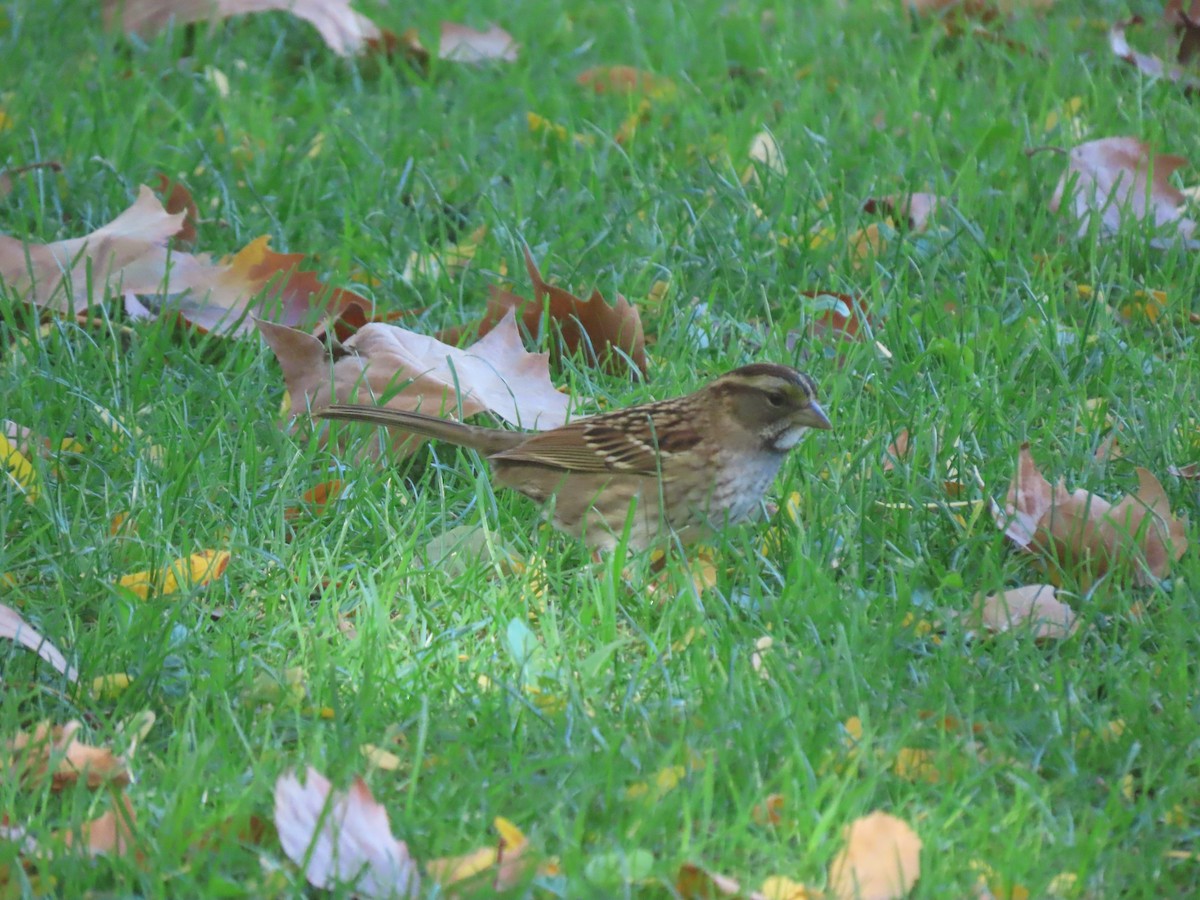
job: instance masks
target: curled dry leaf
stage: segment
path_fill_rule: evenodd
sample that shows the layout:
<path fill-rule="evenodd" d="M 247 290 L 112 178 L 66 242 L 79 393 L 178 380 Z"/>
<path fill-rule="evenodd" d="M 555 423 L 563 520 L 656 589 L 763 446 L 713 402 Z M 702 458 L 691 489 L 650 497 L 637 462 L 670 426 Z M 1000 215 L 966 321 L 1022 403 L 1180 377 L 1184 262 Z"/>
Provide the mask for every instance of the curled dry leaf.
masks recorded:
<path fill-rule="evenodd" d="M 493 823 L 498 833 L 497 843 L 460 856 L 432 860 L 426 864 L 426 873 L 444 888 L 452 886 L 473 893 L 486 891 L 492 894 L 508 890 L 521 883 L 530 867 L 531 859 L 525 855 L 530 843 L 523 832 L 507 819 L 498 816 Z"/>
<path fill-rule="evenodd" d="M 494 24 L 490 24 L 487 31 L 481 32 L 467 26 L 452 22 L 442 21 L 438 54 L 440 59 L 458 62 L 476 63 L 494 60 L 513 62 L 518 58 L 519 47 L 508 32 Z"/>
<path fill-rule="evenodd" d="M 80 846 L 91 856 L 105 855 L 124 856 L 134 848 L 134 834 L 133 829 L 136 825 L 136 817 L 130 800 L 126 794 L 119 792 L 116 796 L 115 808 L 109 810 L 95 819 L 84 823 L 79 827 Z M 72 847 L 75 843 L 75 832 L 68 831 L 62 835 L 65 844 Z"/>
<path fill-rule="evenodd" d="M 371 20 L 352 9 L 350 0 L 104 0 L 103 10 L 106 26 L 111 28 L 119 13 L 121 29 L 129 33 L 150 36 L 164 29 L 173 22 L 177 25 L 200 21 L 214 21 L 242 14 L 275 11 L 287 12 L 312 24 L 330 49 L 342 56 L 350 56 L 386 42 L 390 36 L 377 27 Z"/>
<path fill-rule="evenodd" d="M 552 327 L 557 331 L 568 354 L 582 353 L 591 365 L 599 365 L 616 375 L 627 370 L 630 363 L 642 374 L 646 372 L 645 340 L 639 313 L 622 295 L 617 294 L 616 304 L 610 307 L 597 289 L 586 300 L 545 282 L 527 246 L 524 250 L 526 267 L 534 288 L 534 301 L 495 286 L 491 287 L 487 311 L 479 323 L 463 328 L 446 329 L 438 334 L 440 340 L 454 344 L 468 331 L 486 335 L 514 310 L 518 314 L 524 327 L 536 337 L 540 334 L 544 309 Z"/>
<path fill-rule="evenodd" d="M 302 868 L 309 883 L 323 890 L 353 884 L 355 895 L 368 898 L 404 898 L 420 896 L 420 873 L 405 843 L 392 835 L 386 810 L 375 801 L 364 782 L 357 777 L 346 792 L 334 792 L 329 781 L 310 765 L 303 785 L 292 770 L 279 777 L 274 790 L 274 820 L 281 846 L 290 860 Z"/>
<path fill-rule="evenodd" d="M 1057 599 L 1057 590 L 1051 585 L 1038 584 L 1019 587 L 977 599 L 973 607 L 964 617 L 968 624 L 994 634 L 1008 631 L 1028 629 L 1035 641 L 1064 639 L 1074 633 L 1078 623 L 1070 606 Z"/>
<path fill-rule="evenodd" d="M 1185 241 L 1192 238 L 1197 224 L 1181 215 L 1185 196 L 1169 182 L 1170 174 L 1188 162 L 1183 156 L 1152 155 L 1147 144 L 1133 137 L 1113 137 L 1083 143 L 1070 150 L 1068 169 L 1060 178 L 1049 205 L 1051 211 L 1058 212 L 1067 190 L 1072 190 L 1068 200 L 1072 214 L 1079 223 L 1078 236 L 1087 235 L 1092 215 L 1098 216 L 1100 233 L 1108 235 L 1118 232 L 1126 216 L 1139 222 L 1149 219 L 1156 228 L 1172 224 L 1177 236 Z"/>
<path fill-rule="evenodd" d="M 525 352 L 511 312 L 489 333 L 465 350 L 452 347 L 433 338 L 390 325 L 370 322 L 345 343 L 346 354 L 334 362 L 331 380 L 328 351 L 316 338 L 296 330 L 264 322 L 256 323 L 280 362 L 291 401 L 291 415 L 296 416 L 339 402 L 367 402 L 383 396 L 389 408 L 422 411 L 429 414 L 453 413 L 465 418 L 487 410 L 518 427 L 545 430 L 565 424 L 569 398 L 555 390 L 549 378 L 548 355 Z M 409 452 L 418 444 L 409 435 L 399 434 L 393 447 Z"/>
<path fill-rule="evenodd" d="M 905 896 L 919 878 L 922 841 L 906 822 L 885 812 L 876 811 L 851 823 L 844 831 L 845 848 L 831 862 L 829 877 L 829 889 L 831 896 L 840 900 L 888 900 Z"/>
<path fill-rule="evenodd" d="M 1168 469 L 1169 474 L 1176 477 L 1187 480 L 1200 480 L 1200 463 L 1193 463 L 1180 467 L 1172 465 Z"/>
<path fill-rule="evenodd" d="M 48 723 L 40 723 L 32 733 L 20 732 L 4 745 L 4 753 L 0 758 L 0 771 L 6 771 L 13 777 L 37 783 L 49 773 L 53 790 L 59 790 L 85 776 L 87 787 L 94 789 L 103 784 L 122 786 L 129 784 L 131 778 L 125 758 L 112 754 L 111 749 L 86 745 L 74 738 L 82 724 L 73 720 L 62 726 L 52 726 Z"/>
<path fill-rule="evenodd" d="M 1142 24 L 1144 20 L 1136 15 L 1129 19 L 1115 23 L 1109 31 L 1110 50 L 1120 59 L 1132 65 L 1145 75 L 1154 78 L 1164 78 L 1179 85 L 1189 92 L 1200 88 L 1200 79 L 1188 73 L 1178 66 L 1168 64 L 1156 56 L 1135 51 L 1129 44 L 1125 33 L 1128 28 Z"/>
<path fill-rule="evenodd" d="M 185 244 L 190 245 L 194 244 L 197 238 L 196 225 L 199 220 L 199 211 L 190 191 L 182 182 L 172 180 L 165 174 L 159 173 L 156 180 L 156 191 L 165 197 L 164 207 L 169 215 L 184 214 L 181 229 L 173 236 L 177 245 Z"/>
<path fill-rule="evenodd" d="M 879 198 L 867 198 L 862 207 L 863 211 L 872 214 L 880 214 L 892 216 L 905 220 L 909 229 L 917 234 L 926 231 L 931 219 L 937 212 L 942 201 L 936 194 L 916 192 L 911 194 L 892 194 Z"/>
<path fill-rule="evenodd" d="M 1200 0 L 1191 0 L 1187 12 L 1183 10 L 1182 0 L 1169 0 L 1164 9 L 1163 20 L 1173 28 L 1181 40 L 1176 59 L 1181 63 L 1187 63 L 1200 54 Z"/>
<path fill-rule="evenodd" d="M 34 629 L 13 609 L 0 603 L 0 638 L 9 639 L 31 650 L 71 681 L 77 681 L 78 674 L 75 668 L 68 663 L 63 655 L 57 648 Z"/>
<path fill-rule="evenodd" d="M 1062 481 L 1052 487 L 1037 468 L 1027 444 L 1021 448 L 1017 471 L 1009 488 L 1003 510 L 993 502 L 993 516 L 1009 538 L 1022 550 L 1049 556 L 1065 570 L 1077 574 L 1085 585 L 1106 574 L 1122 580 L 1131 576 L 1136 584 L 1147 585 L 1166 576 L 1172 563 L 1181 557 L 1187 546 L 1184 523 L 1172 517 L 1167 497 L 1158 481 L 1148 470 L 1138 467 L 1138 491 L 1113 503 L 1082 489 L 1068 493 Z"/>
<path fill-rule="evenodd" d="M 829 308 L 820 314 L 812 323 L 810 330 L 811 336 L 822 339 L 837 338 L 845 340 L 861 340 L 864 336 L 862 330 L 864 325 L 873 330 L 877 324 L 871 316 L 865 300 L 860 296 L 824 291 L 802 291 L 799 295 L 827 304 Z M 789 335 L 789 345 L 793 343 L 793 334 L 798 340 L 799 336 L 794 332 Z"/>

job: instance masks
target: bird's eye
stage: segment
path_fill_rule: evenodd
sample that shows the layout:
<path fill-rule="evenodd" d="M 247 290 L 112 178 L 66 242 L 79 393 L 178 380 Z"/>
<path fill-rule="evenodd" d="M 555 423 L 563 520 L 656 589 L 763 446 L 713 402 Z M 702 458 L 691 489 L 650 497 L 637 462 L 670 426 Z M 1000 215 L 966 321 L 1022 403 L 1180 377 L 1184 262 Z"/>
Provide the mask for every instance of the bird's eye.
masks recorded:
<path fill-rule="evenodd" d="M 785 397 L 780 391 L 768 392 L 766 396 L 768 403 L 773 407 L 777 408 L 783 406 L 785 401 Z"/>

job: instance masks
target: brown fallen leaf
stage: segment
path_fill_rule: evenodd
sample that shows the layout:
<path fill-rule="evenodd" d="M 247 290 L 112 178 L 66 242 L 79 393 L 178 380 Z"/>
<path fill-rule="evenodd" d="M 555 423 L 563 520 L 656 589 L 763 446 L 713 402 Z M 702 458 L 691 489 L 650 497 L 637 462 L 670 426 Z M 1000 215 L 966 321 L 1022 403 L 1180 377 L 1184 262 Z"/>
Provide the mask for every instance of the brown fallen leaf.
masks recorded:
<path fill-rule="evenodd" d="M 1057 590 L 1051 585 L 1036 584 L 1019 587 L 984 597 L 976 597 L 974 604 L 961 618 L 971 627 L 982 629 L 992 634 L 1018 630 L 1027 631 L 1035 641 L 1065 639 L 1075 632 L 1078 624 L 1071 607 L 1057 599 Z"/>
<path fill-rule="evenodd" d="M 891 194 L 877 199 L 872 197 L 863 203 L 862 212 L 894 216 L 905 221 L 909 229 L 915 233 L 922 233 L 927 229 L 931 219 L 938 211 L 942 202 L 940 197 L 931 193 L 916 192 L 911 194 Z"/>
<path fill-rule="evenodd" d="M 1191 0 L 1187 13 L 1183 11 L 1182 0 L 1169 0 L 1164 9 L 1163 20 L 1172 27 L 1181 40 L 1177 53 L 1177 60 L 1181 63 L 1188 63 L 1200 53 L 1200 0 Z"/>
<path fill-rule="evenodd" d="M 300 268 L 305 255 L 300 253 L 278 253 L 268 248 L 269 236 L 256 239 L 234 255 L 213 264 L 204 256 L 194 257 L 197 267 L 190 269 L 185 291 L 164 298 L 159 306 L 160 315 L 175 314 L 202 333 L 214 333 L 226 336 L 243 336 L 253 332 L 255 318 L 286 325 L 299 326 L 319 316 L 312 333 L 320 335 L 331 329 L 341 338 L 347 337 L 369 320 L 373 312 L 372 302 L 351 291 L 329 288 L 313 272 Z"/>
<path fill-rule="evenodd" d="M 1115 23 L 1109 31 L 1109 43 L 1111 51 L 1120 59 L 1132 65 L 1145 75 L 1154 78 L 1165 79 L 1179 85 L 1187 92 L 1193 91 L 1200 87 L 1200 79 L 1178 66 L 1169 64 L 1156 56 L 1136 51 L 1130 46 L 1125 32 L 1128 28 L 1143 24 L 1143 17 L 1135 15 L 1128 19 Z"/>
<path fill-rule="evenodd" d="M 386 810 L 375 801 L 363 780 L 357 777 L 346 791 L 333 791 L 331 783 L 310 765 L 302 785 L 292 770 L 277 778 L 274 791 L 274 821 L 282 848 L 291 861 L 301 867 L 308 882 L 317 888 L 333 890 L 340 885 L 353 885 L 355 895 L 368 898 L 416 897 L 420 895 L 420 873 L 404 842 L 393 837 Z"/>
<path fill-rule="evenodd" d="M 103 13 L 106 26 L 112 28 L 119 14 L 121 28 L 129 33 L 148 37 L 164 29 L 172 22 L 179 25 L 190 22 L 215 21 L 243 14 L 277 11 L 287 12 L 310 23 L 316 28 L 327 45 L 338 55 L 351 56 L 370 48 L 386 44 L 389 36 L 366 17 L 352 9 L 350 0 L 104 0 Z"/>
<path fill-rule="evenodd" d="M 545 430 L 565 424 L 570 399 L 554 389 L 549 377 L 548 355 L 526 353 L 511 312 L 491 332 L 464 350 L 396 326 L 374 323 L 364 326 L 344 344 L 345 353 L 333 363 L 331 378 L 328 350 L 313 336 L 279 325 L 258 321 L 258 327 L 280 362 L 291 403 L 292 417 L 327 407 L 331 402 L 366 402 L 383 397 L 390 408 L 469 417 L 486 410 L 521 428 Z M 398 433 L 392 449 L 407 454 L 420 444 L 409 435 Z"/>
<path fill-rule="evenodd" d="M 1091 217 L 1097 215 L 1101 234 L 1114 235 L 1128 218 L 1140 222 L 1150 218 L 1156 228 L 1172 224 L 1179 239 L 1191 240 L 1197 224 L 1181 215 L 1185 196 L 1169 182 L 1169 176 L 1188 161 L 1182 156 L 1152 155 L 1147 144 L 1133 137 L 1112 137 L 1083 143 L 1070 150 L 1068 169 L 1060 178 L 1049 205 L 1052 212 L 1058 212 L 1068 188 L 1072 191 L 1068 199 L 1073 217 L 1079 222 L 1078 235 L 1085 236 L 1089 230 Z"/>
<path fill-rule="evenodd" d="M 464 25 L 443 20 L 441 27 L 438 55 L 440 59 L 458 62 L 475 63 L 496 60 L 514 63 L 518 57 L 519 47 L 508 32 L 494 24 L 490 24 L 487 31 L 481 32 Z"/>
<path fill-rule="evenodd" d="M 131 778 L 126 760 L 122 757 L 114 755 L 111 749 L 86 745 L 74 738 L 82 724 L 73 720 L 62 726 L 53 726 L 44 722 L 35 727 L 32 733 L 20 732 L 4 744 L 4 751 L 0 755 L 0 771 L 7 771 L 10 776 L 36 784 L 50 773 L 52 790 L 61 790 L 85 775 L 87 787 L 94 789 L 103 784 L 121 787 L 130 783 Z"/>
<path fill-rule="evenodd" d="M 78 680 L 77 670 L 67 662 L 62 653 L 24 620 L 14 609 L 0 603 L 0 638 L 11 640 L 31 650 L 51 665 L 61 674 L 65 675 L 69 681 L 74 682 Z"/>
<path fill-rule="evenodd" d="M 906 822 L 885 812 L 876 811 L 851 823 L 844 831 L 845 848 L 838 853 L 831 864 L 829 872 L 829 889 L 831 896 L 840 900 L 889 900 L 906 896 L 919 877 L 922 841 Z"/>
<path fill-rule="evenodd" d="M 344 484 L 340 481 L 335 479 L 318 484 L 304 493 L 302 497 L 303 506 L 289 507 L 284 510 L 284 521 L 290 521 L 298 519 L 306 510 L 317 516 L 325 511 L 326 507 L 340 495 Z"/>
<path fill-rule="evenodd" d="M 479 322 L 469 326 L 447 329 L 438 334 L 439 339 L 450 344 L 457 343 L 467 332 L 485 335 L 513 311 L 517 311 L 525 328 L 536 337 L 540 336 L 543 310 L 562 341 L 568 355 L 582 353 L 591 365 L 598 365 L 615 374 L 627 371 L 630 364 L 641 374 L 646 372 L 645 340 L 639 313 L 622 295 L 617 294 L 616 304 L 610 307 L 597 289 L 586 300 L 545 282 L 529 250 L 524 247 L 526 268 L 534 287 L 534 301 L 495 286 L 491 287 L 487 311 Z"/>
<path fill-rule="evenodd" d="M 765 895 L 757 891 L 743 889 L 738 881 L 727 876 L 712 872 L 698 865 L 691 863 L 683 863 L 676 878 L 675 889 L 678 895 L 686 900 L 712 900 L 723 897 L 734 898 L 741 900 L 767 900 Z"/>
<path fill-rule="evenodd" d="M 1132 576 L 1134 583 L 1146 586 L 1166 576 L 1172 563 L 1183 555 L 1187 546 L 1184 523 L 1173 517 L 1161 485 L 1148 470 L 1138 467 L 1139 490 L 1113 504 L 1099 496 L 1083 490 L 1067 491 L 1063 481 L 1052 487 L 1037 468 L 1027 443 L 1021 447 L 1017 471 L 1010 485 L 1003 509 L 993 501 L 992 512 L 998 525 L 1019 549 L 1049 557 L 1064 570 L 1077 575 L 1086 586 L 1107 573 L 1122 581 Z"/>
<path fill-rule="evenodd" d="M 194 245 L 197 239 L 196 225 L 199 220 L 199 211 L 190 191 L 182 182 L 172 180 L 165 174 L 159 173 L 156 180 L 156 191 L 164 196 L 165 200 L 164 206 L 168 214 L 174 215 L 183 212 L 184 216 L 180 230 L 173 236 L 176 246 L 186 245 Z"/>

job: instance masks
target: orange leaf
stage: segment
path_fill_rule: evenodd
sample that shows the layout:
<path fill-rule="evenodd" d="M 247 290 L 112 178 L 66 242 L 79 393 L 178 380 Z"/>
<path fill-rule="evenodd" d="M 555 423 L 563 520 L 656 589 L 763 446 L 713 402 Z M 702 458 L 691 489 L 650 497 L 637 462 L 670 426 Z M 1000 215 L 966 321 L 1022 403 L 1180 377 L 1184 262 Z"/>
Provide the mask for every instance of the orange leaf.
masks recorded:
<path fill-rule="evenodd" d="M 321 514 L 327 505 L 337 498 L 343 489 L 343 482 L 335 479 L 318 484 L 304 493 L 302 499 L 308 509 L 315 515 Z M 301 515 L 304 508 L 300 507 L 290 507 L 285 510 L 284 515 L 285 520 L 294 520 Z"/>
<path fill-rule="evenodd" d="M 844 832 L 845 847 L 830 864 L 829 889 L 836 900 L 886 900 L 905 896 L 919 877 L 921 840 L 907 823 L 887 813 L 877 811 L 853 822 Z"/>
<path fill-rule="evenodd" d="M 88 787 L 94 789 L 103 784 L 126 786 L 131 779 L 126 761 L 107 748 L 89 746 L 75 739 L 75 735 L 82 725 L 77 721 L 71 721 L 62 726 L 52 726 L 47 723 L 38 724 L 32 733 L 20 732 L 5 744 L 6 753 L 0 760 L 15 777 L 36 783 L 49 773 L 53 790 L 59 790 L 76 782 L 81 775 L 85 776 Z"/>
<path fill-rule="evenodd" d="M 597 94 L 642 94 L 654 97 L 665 97 L 674 93 L 676 89 L 675 84 L 669 79 L 625 65 L 614 65 L 589 68 L 578 75 L 576 80 L 579 85 L 590 88 Z"/>

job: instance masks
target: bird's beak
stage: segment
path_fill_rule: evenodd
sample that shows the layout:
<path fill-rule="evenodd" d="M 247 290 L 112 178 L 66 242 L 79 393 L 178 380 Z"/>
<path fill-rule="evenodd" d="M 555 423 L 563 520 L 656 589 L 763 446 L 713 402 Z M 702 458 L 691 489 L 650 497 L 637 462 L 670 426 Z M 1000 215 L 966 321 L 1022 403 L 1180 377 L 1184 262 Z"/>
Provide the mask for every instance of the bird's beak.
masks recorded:
<path fill-rule="evenodd" d="M 832 429 L 832 425 L 826 414 L 819 405 L 815 401 L 810 403 L 803 413 L 801 419 L 802 424 L 812 428 L 823 430 L 828 430 Z"/>

